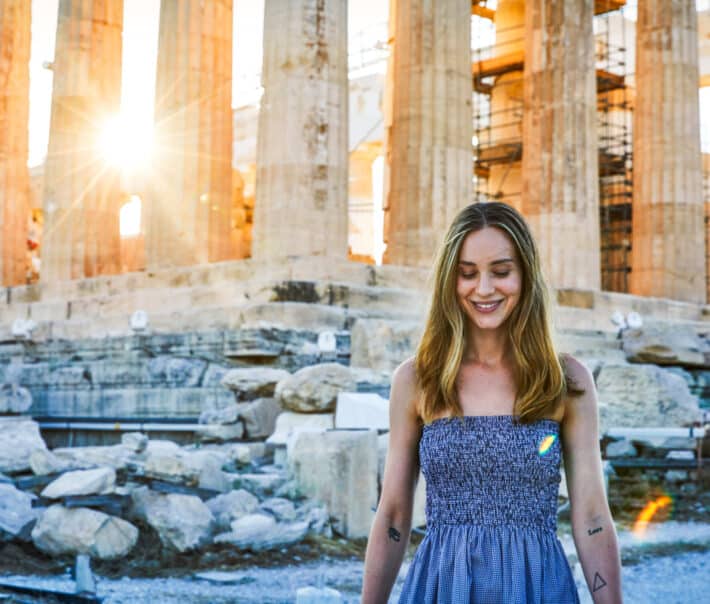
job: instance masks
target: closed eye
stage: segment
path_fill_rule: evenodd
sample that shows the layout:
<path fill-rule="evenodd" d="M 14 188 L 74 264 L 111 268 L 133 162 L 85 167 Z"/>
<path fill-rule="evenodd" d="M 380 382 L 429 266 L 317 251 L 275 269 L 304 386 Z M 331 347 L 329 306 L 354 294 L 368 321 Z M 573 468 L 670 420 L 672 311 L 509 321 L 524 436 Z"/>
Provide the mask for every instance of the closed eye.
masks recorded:
<path fill-rule="evenodd" d="M 502 278 L 507 276 L 510 274 L 510 270 L 506 272 L 494 272 L 493 275 L 497 277 L 501 277 Z M 471 278 L 475 277 L 477 273 L 473 272 L 475 273 L 461 273 L 461 277 L 466 278 Z"/>

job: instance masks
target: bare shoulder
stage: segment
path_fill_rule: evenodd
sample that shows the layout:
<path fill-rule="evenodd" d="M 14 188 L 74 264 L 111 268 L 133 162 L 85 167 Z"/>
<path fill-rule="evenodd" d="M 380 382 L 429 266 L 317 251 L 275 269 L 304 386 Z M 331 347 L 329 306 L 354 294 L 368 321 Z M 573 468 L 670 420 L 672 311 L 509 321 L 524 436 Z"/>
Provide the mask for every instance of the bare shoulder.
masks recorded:
<path fill-rule="evenodd" d="M 419 394 L 414 357 L 410 357 L 401 363 L 395 370 L 392 377 L 392 393 L 391 402 L 397 405 L 399 413 L 409 416 L 416 416 L 416 402 Z"/>
<path fill-rule="evenodd" d="M 571 379 L 573 387 L 584 392 L 580 394 L 569 393 L 566 398 L 564 408 L 564 418 L 567 425 L 583 423 L 588 424 L 592 419 L 596 420 L 598 409 L 597 394 L 593 375 L 585 364 L 569 354 L 561 355 L 564 365 L 566 375 Z"/>
<path fill-rule="evenodd" d="M 577 386 L 585 390 L 594 386 L 594 380 L 590 371 L 586 365 L 578 360 L 570 354 L 565 353 L 560 355 L 563 361 L 566 373 L 573 381 Z"/>

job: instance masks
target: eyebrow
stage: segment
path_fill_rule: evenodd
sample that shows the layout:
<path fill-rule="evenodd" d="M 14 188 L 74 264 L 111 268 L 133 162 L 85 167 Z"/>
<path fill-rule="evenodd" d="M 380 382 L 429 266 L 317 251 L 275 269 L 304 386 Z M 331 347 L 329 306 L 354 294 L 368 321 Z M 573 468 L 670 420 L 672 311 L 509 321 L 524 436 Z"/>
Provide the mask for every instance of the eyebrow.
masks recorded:
<path fill-rule="evenodd" d="M 502 258 L 504 259 L 499 259 L 494 261 L 489 264 L 494 265 L 510 262 L 513 262 L 513 260 L 509 258 Z M 463 260 L 458 263 L 461 265 L 472 266 L 476 266 L 476 263 L 469 261 L 468 261 Z"/>

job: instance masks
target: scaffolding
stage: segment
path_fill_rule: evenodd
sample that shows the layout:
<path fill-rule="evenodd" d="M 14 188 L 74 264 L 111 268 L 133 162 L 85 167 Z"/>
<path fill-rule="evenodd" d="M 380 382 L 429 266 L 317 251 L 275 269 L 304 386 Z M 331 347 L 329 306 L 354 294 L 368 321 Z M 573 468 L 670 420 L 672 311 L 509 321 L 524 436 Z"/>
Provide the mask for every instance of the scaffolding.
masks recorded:
<path fill-rule="evenodd" d="M 619 10 L 598 15 L 594 19 L 596 65 L 597 69 L 597 99 L 599 166 L 600 242 L 602 290 L 628 293 L 631 266 L 632 202 L 633 185 L 632 172 L 632 106 L 627 82 L 628 78 L 625 21 Z"/>
<path fill-rule="evenodd" d="M 627 73 L 625 30 L 619 9 L 623 8 L 626 0 L 596 0 L 594 26 L 596 65 L 599 167 L 600 242 L 602 290 L 628 292 L 628 275 L 630 271 L 632 176 L 631 104 L 627 84 Z M 523 152 L 522 133 L 523 103 L 524 29 L 522 25 L 506 30 L 498 30 L 496 43 L 472 49 L 473 108 L 474 190 L 476 201 L 499 200 L 518 205 L 521 194 L 519 172 Z M 485 3 L 473 2 L 473 34 L 476 41 L 490 35 L 491 29 L 474 8 L 485 8 Z M 502 93 L 495 103 L 492 96 Z M 491 19 L 493 11 L 486 9 Z M 618 26 L 612 27 L 614 18 Z"/>

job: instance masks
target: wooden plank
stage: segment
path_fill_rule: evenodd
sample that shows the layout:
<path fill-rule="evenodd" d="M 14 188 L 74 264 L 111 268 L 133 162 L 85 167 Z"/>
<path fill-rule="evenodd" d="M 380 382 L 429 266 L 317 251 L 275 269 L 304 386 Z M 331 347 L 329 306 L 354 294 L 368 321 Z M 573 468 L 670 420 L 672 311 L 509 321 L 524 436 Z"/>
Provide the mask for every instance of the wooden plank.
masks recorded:
<path fill-rule="evenodd" d="M 221 494 L 221 492 L 216 490 L 188 486 L 156 480 L 149 480 L 148 483 L 151 489 L 157 492 L 164 493 L 172 493 L 192 495 L 198 496 L 203 501 L 212 498 Z"/>
<path fill-rule="evenodd" d="M 595 0 L 595 4 L 594 9 L 595 15 L 597 15 L 621 9 L 625 6 L 627 0 Z"/>
<path fill-rule="evenodd" d="M 472 74 L 476 77 L 480 79 L 504 74 L 513 71 L 521 71 L 524 66 L 524 51 L 520 50 L 511 53 L 507 53 L 499 56 L 474 62 L 472 65 Z"/>
<path fill-rule="evenodd" d="M 6 591 L 45 598 L 51 598 L 56 601 L 68 604 L 100 604 L 104 599 L 94 595 L 77 594 L 16 584 L 10 583 L 0 582 L 0 593 L 4 590 Z"/>
<path fill-rule="evenodd" d="M 657 458 L 621 458 L 617 459 L 606 459 L 613 467 L 626 468 L 647 468 L 670 469 L 697 469 L 699 465 L 697 459 L 690 460 Z M 699 461 L 701 467 L 710 465 L 710 460 L 703 459 Z"/>
<path fill-rule="evenodd" d="M 474 0 L 471 10 L 471 14 L 494 21 L 495 16 L 495 10 L 476 4 Z"/>

